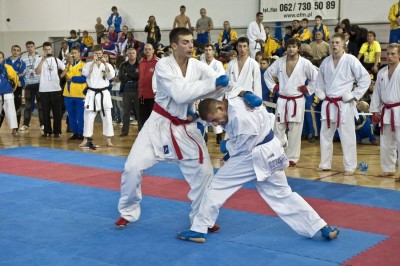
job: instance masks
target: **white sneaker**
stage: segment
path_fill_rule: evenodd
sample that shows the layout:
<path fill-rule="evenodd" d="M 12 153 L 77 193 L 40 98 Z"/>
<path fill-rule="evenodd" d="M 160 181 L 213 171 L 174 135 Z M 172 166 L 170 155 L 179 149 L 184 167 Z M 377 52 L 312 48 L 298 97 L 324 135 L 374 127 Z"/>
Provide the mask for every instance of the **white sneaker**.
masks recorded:
<path fill-rule="evenodd" d="M 44 125 L 42 125 L 41 124 L 40 129 L 41 134 L 44 134 Z"/>
<path fill-rule="evenodd" d="M 20 131 L 29 131 L 29 127 L 25 125 L 24 125 L 20 127 L 19 130 Z"/>

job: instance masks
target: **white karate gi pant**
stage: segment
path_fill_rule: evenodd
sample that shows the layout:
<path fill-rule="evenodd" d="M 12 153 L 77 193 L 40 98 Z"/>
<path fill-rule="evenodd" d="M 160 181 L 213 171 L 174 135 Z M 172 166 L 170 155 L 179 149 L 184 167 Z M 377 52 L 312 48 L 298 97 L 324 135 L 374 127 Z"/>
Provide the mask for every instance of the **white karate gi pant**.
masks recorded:
<path fill-rule="evenodd" d="M 277 214 L 280 218 L 299 234 L 308 237 L 312 237 L 323 227 L 327 224 L 301 196 L 291 190 L 290 186 L 288 185 L 286 176 L 284 170 L 278 170 L 264 181 L 256 183 L 256 187 L 261 196 L 266 202 Z M 238 190 L 246 183 L 257 178 L 253 166 L 252 153 L 246 155 L 231 157 L 229 161 L 222 167 L 214 177 L 211 184 L 205 193 L 201 203 L 199 212 L 196 216 L 190 230 L 203 233 L 207 233 L 209 227 L 213 226 L 218 216 L 220 207 L 224 204 L 226 200 Z"/>
<path fill-rule="evenodd" d="M 355 124 L 353 118 L 353 116 L 349 116 L 349 114 L 340 114 L 342 115 L 348 115 L 346 123 L 341 122 L 338 130 L 340 138 L 341 145 L 343 153 L 343 162 L 345 171 L 349 171 L 354 172 L 357 166 L 357 154 L 356 145 Z M 331 169 L 333 152 L 333 137 L 337 128 L 337 122 L 332 122 L 332 119 L 330 124 L 330 128 L 327 127 L 327 123 L 326 119 L 321 121 L 320 141 L 321 159 L 319 167 L 323 169 Z"/>
<path fill-rule="evenodd" d="M 395 132 L 391 132 L 391 126 L 388 124 L 384 124 L 383 129 L 383 134 L 380 135 L 380 155 L 381 167 L 383 172 L 395 172 L 396 158 L 398 163 L 400 161 L 400 127 L 398 126 L 395 127 Z M 400 174 L 400 163 L 398 169 Z"/>
<path fill-rule="evenodd" d="M 84 127 L 83 136 L 86 137 L 92 137 L 93 135 L 94 125 L 94 121 L 97 114 L 100 113 L 101 119 L 102 119 L 103 129 L 103 135 L 107 137 L 111 137 L 114 136 L 114 132 L 112 120 L 111 109 L 105 109 L 105 116 L 103 116 L 102 111 L 98 111 L 88 110 L 84 109 Z"/>
<path fill-rule="evenodd" d="M 140 217 L 141 211 L 140 205 L 142 198 L 141 186 L 143 170 L 144 171 L 163 159 L 156 155 L 151 137 L 152 131 L 156 129 L 156 124 L 160 121 L 160 116 L 153 111 L 150 117 L 144 125 L 132 147 L 125 164 L 125 168 L 121 178 L 121 195 L 119 200 L 118 209 L 122 217 L 131 222 L 137 221 Z M 189 132 L 192 138 L 199 140 L 197 143 L 201 146 L 203 153 L 203 164 L 199 164 L 199 159 L 183 159 L 178 161 L 175 157 L 173 161 L 177 162 L 184 176 L 190 187 L 188 197 L 192 202 L 191 207 L 192 209 L 189 215 L 191 224 L 194 217 L 198 212 L 199 208 L 204 192 L 210 183 L 213 177 L 213 169 L 205 143 L 200 131 L 196 127 L 193 131 Z M 160 133 L 162 134 L 171 134 L 169 130 Z M 198 133 L 198 137 L 193 135 Z M 161 118 L 165 121 L 166 118 Z"/>
<path fill-rule="evenodd" d="M 286 123 L 276 123 L 274 130 L 275 136 L 280 140 L 283 147 L 284 147 L 286 156 L 287 156 L 289 161 L 292 161 L 296 163 L 299 161 L 301 152 L 301 137 L 303 126 L 304 119 L 302 122 L 288 122 L 288 132 L 286 137 Z"/>
<path fill-rule="evenodd" d="M 4 102 L 2 101 L 2 97 L 0 97 L 0 114 L 4 109 L 5 116 L 7 117 L 7 121 L 10 128 L 13 129 L 18 128 L 16 111 L 14 101 L 14 94 L 12 93 L 6 93 L 8 94 L 4 94 Z"/>

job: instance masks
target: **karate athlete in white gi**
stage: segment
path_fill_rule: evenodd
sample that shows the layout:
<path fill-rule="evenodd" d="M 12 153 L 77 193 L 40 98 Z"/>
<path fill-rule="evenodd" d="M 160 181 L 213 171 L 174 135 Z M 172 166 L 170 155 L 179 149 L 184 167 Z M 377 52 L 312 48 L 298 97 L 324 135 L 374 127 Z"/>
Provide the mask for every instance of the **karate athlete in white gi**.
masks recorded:
<path fill-rule="evenodd" d="M 170 44 L 173 50 L 172 54 L 159 60 L 154 73 L 157 89 L 153 111 L 144 125 L 132 147 L 126 162 L 124 172 L 121 178 L 121 194 L 118 207 L 121 216 L 115 223 L 118 228 L 124 227 L 130 222 L 134 222 L 139 219 L 141 211 L 140 204 L 142 199 L 141 184 L 143 171 L 151 167 L 159 161 L 172 161 L 177 162 L 183 174 L 191 189 L 188 196 L 192 203 L 192 210 L 189 216 L 191 222 L 199 208 L 202 197 L 213 176 L 213 170 L 205 142 L 195 122 L 187 121 L 188 110 L 193 110 L 195 101 L 209 97 L 221 97 L 224 93 L 229 81 L 226 75 L 220 76 L 207 65 L 191 57 L 193 49 L 193 34 L 188 28 L 175 28 L 170 33 Z M 213 231 L 218 229 L 217 225 L 211 225 Z"/>
<path fill-rule="evenodd" d="M 380 139 L 380 157 L 382 172 L 381 176 L 384 177 L 395 176 L 396 158 L 398 163 L 400 162 L 400 63 L 400 47 L 398 43 L 388 45 L 387 50 L 387 54 L 388 66 L 381 69 L 378 73 L 374 91 L 371 100 L 370 110 L 376 118 L 379 118 L 381 130 Z M 400 181 L 399 177 L 396 181 Z M 400 165 L 399 167 L 399 174 L 400 172 Z"/>
<path fill-rule="evenodd" d="M 262 25 L 263 17 L 263 13 L 259 11 L 256 15 L 256 21 L 251 22 L 248 27 L 246 35 L 249 40 L 250 54 L 250 56 L 254 59 L 257 52 L 262 50 L 262 45 L 263 47 L 265 40 L 266 42 L 266 35 L 263 24 Z"/>
<path fill-rule="evenodd" d="M 321 112 L 321 125 L 320 140 L 321 160 L 317 171 L 330 171 L 331 169 L 333 150 L 333 137 L 336 129 L 338 129 L 343 153 L 344 175 L 353 175 L 357 165 L 357 158 L 356 141 L 354 117 L 358 118 L 356 104 L 355 100 L 359 100 L 365 93 L 369 86 L 371 81 L 368 73 L 357 58 L 344 52 L 345 42 L 343 34 L 335 34 L 331 39 L 332 55 L 328 56 L 321 64 L 315 85 L 316 89 L 315 94 L 321 100 L 323 100 Z M 353 90 L 353 84 L 357 80 L 357 85 Z"/>
<path fill-rule="evenodd" d="M 113 146 L 111 139 L 114 134 L 111 111 L 112 105 L 112 101 L 110 93 L 108 89 L 110 82 L 115 76 L 115 71 L 111 64 L 107 63 L 103 55 L 103 49 L 101 45 L 95 45 L 92 49 L 94 60 L 85 64 L 82 70 L 82 75 L 86 77 L 86 81 L 88 85 L 85 101 L 84 120 L 84 129 L 83 136 L 85 137 L 84 141 L 79 145 L 82 147 L 86 147 L 90 149 L 96 149 L 92 142 L 93 131 L 94 127 L 94 120 L 98 112 L 100 112 L 103 124 L 103 135 L 107 137 L 107 146 L 109 147 Z"/>
<path fill-rule="evenodd" d="M 262 99 L 262 93 L 261 76 L 259 63 L 250 57 L 249 52 L 249 40 L 245 37 L 240 37 L 237 42 L 238 57 L 230 61 L 226 70 L 226 74 L 231 82 L 235 82 L 239 86 L 238 88 L 243 88 L 253 93 Z M 237 88 L 231 92 L 227 93 L 227 97 L 237 97 Z"/>
<path fill-rule="evenodd" d="M 279 97 L 277 101 L 275 127 L 274 131 L 277 137 L 285 148 L 285 152 L 288 158 L 290 166 L 295 166 L 300 159 L 301 145 L 301 137 L 303 126 L 305 107 L 305 101 L 304 94 L 314 94 L 314 83 L 318 74 L 317 68 L 308 60 L 302 57 L 298 54 L 301 43 L 298 39 L 292 38 L 285 43 L 287 52 L 285 56 L 280 58 L 271 65 L 264 74 L 264 78 L 267 86 L 272 92 L 279 92 Z M 278 79 L 279 85 L 274 81 L 274 77 Z M 288 129 L 288 133 L 286 137 L 286 129 Z M 308 86 L 305 86 L 307 80 Z"/>
<path fill-rule="evenodd" d="M 210 44 L 206 44 L 204 47 L 204 57 L 202 57 L 200 61 L 204 62 L 205 63 L 211 67 L 214 71 L 218 73 L 218 75 L 225 75 L 225 70 L 221 61 L 217 60 L 214 58 L 215 54 L 215 49 L 214 45 Z M 222 138 L 223 128 L 220 126 L 213 126 L 213 133 L 216 134 L 216 143 L 219 145 Z M 205 130 L 209 129 L 205 126 Z"/>
<path fill-rule="evenodd" d="M 237 191 L 246 183 L 255 179 L 257 189 L 261 196 L 283 221 L 299 234 L 308 237 L 312 237 L 321 229 L 322 236 L 328 239 L 336 238 L 339 232 L 337 228 L 330 227 L 301 196 L 291 190 L 286 177 L 284 170 L 289 164 L 279 140 L 274 136 L 272 115 L 263 106 L 249 110 L 240 97 L 223 100 L 205 99 L 199 103 L 199 112 L 202 119 L 215 125 L 222 125 L 231 138 L 225 142 L 221 143 L 221 147 L 225 146 L 230 155 L 230 159 L 220 168 L 207 189 L 202 200 L 199 211 L 195 217 L 190 230 L 178 233 L 178 238 L 195 242 L 205 242 L 208 228 L 214 224 L 218 216 L 220 207 Z"/>

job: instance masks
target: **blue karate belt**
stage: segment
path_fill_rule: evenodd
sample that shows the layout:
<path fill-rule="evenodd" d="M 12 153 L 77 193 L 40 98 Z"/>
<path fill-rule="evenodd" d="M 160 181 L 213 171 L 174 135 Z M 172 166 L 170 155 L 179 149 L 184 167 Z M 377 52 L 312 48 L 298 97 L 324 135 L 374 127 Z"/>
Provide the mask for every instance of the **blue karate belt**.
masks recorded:
<path fill-rule="evenodd" d="M 274 133 L 272 129 L 261 142 L 256 145 L 257 146 L 262 145 L 269 142 L 274 138 Z"/>

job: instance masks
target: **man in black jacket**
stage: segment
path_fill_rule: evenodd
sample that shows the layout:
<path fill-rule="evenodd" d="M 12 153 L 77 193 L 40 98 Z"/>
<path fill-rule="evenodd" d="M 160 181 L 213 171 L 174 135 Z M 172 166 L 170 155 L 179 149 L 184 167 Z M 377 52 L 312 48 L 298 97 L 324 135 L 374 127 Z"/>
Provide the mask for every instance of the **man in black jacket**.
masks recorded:
<path fill-rule="evenodd" d="M 128 48 L 127 53 L 128 61 L 124 62 L 120 67 L 119 72 L 119 78 L 121 82 L 121 90 L 123 101 L 123 124 L 120 137 L 127 136 L 129 132 L 130 118 L 130 114 L 133 107 L 137 118 L 139 112 L 138 107 L 139 107 L 138 92 L 138 79 L 139 75 L 138 68 L 137 53 L 134 48 Z"/>

